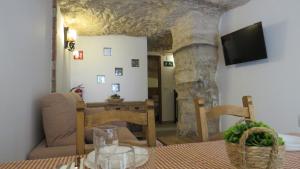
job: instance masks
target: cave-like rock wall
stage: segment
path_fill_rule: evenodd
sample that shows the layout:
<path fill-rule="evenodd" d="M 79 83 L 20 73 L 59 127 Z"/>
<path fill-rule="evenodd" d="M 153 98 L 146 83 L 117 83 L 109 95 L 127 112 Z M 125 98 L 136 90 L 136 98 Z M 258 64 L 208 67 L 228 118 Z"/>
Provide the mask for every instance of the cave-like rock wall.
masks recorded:
<path fill-rule="evenodd" d="M 217 54 L 218 25 L 220 17 L 225 11 L 244 4 L 250 0 L 75 0 L 58 0 L 66 25 L 77 30 L 80 35 L 89 35 L 93 36 L 98 35 L 121 34 L 136 36 L 147 36 L 149 41 L 148 48 L 152 50 L 169 50 L 171 47 L 174 54 L 176 67 L 175 69 L 176 89 L 178 93 L 179 111 L 178 133 L 181 135 L 196 135 L 196 126 L 195 111 L 193 99 L 197 97 L 204 97 L 206 100 L 206 106 L 211 107 L 218 104 L 218 90 L 215 79 L 218 55 Z M 210 122 L 209 129 L 212 132 L 218 129 L 218 122 Z"/>
<path fill-rule="evenodd" d="M 236 7 L 245 3 L 250 0 L 57 0 L 61 11 L 64 16 L 64 21 L 67 26 L 77 30 L 79 35 L 89 36 L 118 34 L 134 36 L 148 36 L 151 44 L 148 49 L 155 50 L 170 50 L 172 46 L 172 40 L 170 40 L 170 31 L 178 19 L 185 15 L 191 11 L 201 11 L 206 10 L 212 7 L 218 10 L 223 11 Z"/>

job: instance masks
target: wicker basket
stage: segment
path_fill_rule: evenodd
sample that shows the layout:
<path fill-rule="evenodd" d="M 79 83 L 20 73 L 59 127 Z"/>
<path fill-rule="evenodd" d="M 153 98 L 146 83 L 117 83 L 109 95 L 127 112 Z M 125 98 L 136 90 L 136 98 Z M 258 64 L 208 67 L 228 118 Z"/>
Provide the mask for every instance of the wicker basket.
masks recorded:
<path fill-rule="evenodd" d="M 277 133 L 270 129 L 262 127 L 254 127 L 244 132 L 240 140 L 239 144 L 230 143 L 226 142 L 226 150 L 229 158 L 232 165 L 239 169 L 280 169 L 282 166 L 284 155 L 284 146 L 279 146 Z M 265 132 L 270 133 L 273 137 L 273 143 L 274 143 L 272 147 L 265 147 L 247 146 L 245 145 L 248 137 L 249 136 L 253 133 L 257 133 L 258 132 Z"/>

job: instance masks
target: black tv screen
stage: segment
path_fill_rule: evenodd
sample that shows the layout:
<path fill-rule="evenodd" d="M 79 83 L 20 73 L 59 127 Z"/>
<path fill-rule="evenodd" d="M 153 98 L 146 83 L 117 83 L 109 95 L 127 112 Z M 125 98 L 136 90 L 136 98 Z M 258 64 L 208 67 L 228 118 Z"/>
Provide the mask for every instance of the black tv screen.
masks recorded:
<path fill-rule="evenodd" d="M 264 37 L 262 23 L 260 22 L 258 23 L 257 23 L 247 27 L 226 35 L 221 37 L 223 48 L 225 60 L 225 64 L 228 65 L 236 64 L 251 61 L 267 58 L 267 54 Z"/>

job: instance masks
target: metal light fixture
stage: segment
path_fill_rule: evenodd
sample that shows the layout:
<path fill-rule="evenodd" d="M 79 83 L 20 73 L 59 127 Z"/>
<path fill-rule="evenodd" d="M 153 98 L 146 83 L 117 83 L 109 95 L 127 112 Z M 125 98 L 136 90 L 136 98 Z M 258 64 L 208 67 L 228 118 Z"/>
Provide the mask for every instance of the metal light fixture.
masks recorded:
<path fill-rule="evenodd" d="M 67 27 L 65 27 L 64 30 L 65 45 L 65 49 L 66 49 L 72 52 L 73 51 L 75 50 L 75 42 L 77 38 L 77 34 L 75 30 L 71 29 L 70 29 Z"/>

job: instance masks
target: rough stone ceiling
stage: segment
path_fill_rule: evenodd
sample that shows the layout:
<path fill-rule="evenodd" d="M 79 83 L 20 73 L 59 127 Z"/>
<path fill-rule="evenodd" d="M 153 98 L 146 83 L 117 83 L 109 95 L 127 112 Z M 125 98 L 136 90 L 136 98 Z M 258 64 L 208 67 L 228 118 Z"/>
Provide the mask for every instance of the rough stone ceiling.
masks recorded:
<path fill-rule="evenodd" d="M 79 35 L 98 35 L 121 34 L 136 36 L 148 36 L 154 45 L 156 40 L 166 39 L 161 41 L 170 42 L 170 29 L 177 18 L 192 10 L 199 10 L 211 12 L 212 7 L 216 10 L 225 10 L 240 5 L 249 1 L 250 0 L 58 0 L 61 11 L 64 15 L 65 23 L 67 26 L 77 30 Z M 168 48 L 173 45 L 167 44 L 169 45 L 164 45 L 164 48 Z"/>

